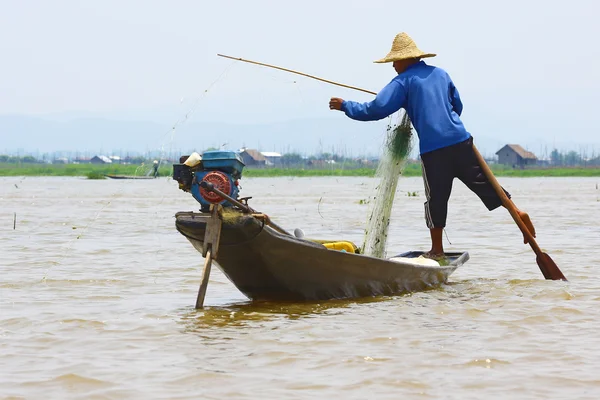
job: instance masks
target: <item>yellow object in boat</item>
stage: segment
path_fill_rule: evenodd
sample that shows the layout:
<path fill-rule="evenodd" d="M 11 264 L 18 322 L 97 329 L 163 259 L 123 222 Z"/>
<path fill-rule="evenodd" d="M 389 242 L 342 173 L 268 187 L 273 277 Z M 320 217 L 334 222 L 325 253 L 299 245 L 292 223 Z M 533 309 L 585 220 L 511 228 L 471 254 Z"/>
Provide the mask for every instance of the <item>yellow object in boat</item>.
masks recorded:
<path fill-rule="evenodd" d="M 356 244 L 355 246 L 352 242 L 344 241 L 337 241 L 335 242 L 328 242 L 322 243 L 325 247 L 331 250 L 345 251 L 351 253 L 355 253 L 357 249 Z"/>

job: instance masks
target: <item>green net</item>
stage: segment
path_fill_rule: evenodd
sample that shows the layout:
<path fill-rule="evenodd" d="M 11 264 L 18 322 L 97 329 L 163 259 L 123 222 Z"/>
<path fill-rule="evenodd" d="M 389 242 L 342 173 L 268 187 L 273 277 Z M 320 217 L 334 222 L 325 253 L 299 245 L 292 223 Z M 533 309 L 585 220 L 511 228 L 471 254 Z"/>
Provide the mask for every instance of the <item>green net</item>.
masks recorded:
<path fill-rule="evenodd" d="M 240 222 L 244 216 L 242 212 L 230 207 L 226 207 L 224 208 L 223 209 L 222 216 L 222 220 L 224 224 L 230 225 L 234 225 Z"/>
<path fill-rule="evenodd" d="M 374 257 L 382 258 L 386 256 L 385 252 L 391 213 L 394 201 L 398 180 L 412 150 L 412 131 L 410 119 L 406 113 L 402 113 L 399 123 L 394 125 L 390 123 L 387 128 L 387 134 L 383 153 L 376 172 L 376 178 L 378 182 L 376 189 L 376 193 L 370 200 L 371 207 L 365 231 L 365 237 L 361 253 Z"/>
<path fill-rule="evenodd" d="M 403 161 L 407 159 L 412 149 L 411 145 L 412 131 L 411 123 L 410 119 L 405 112 L 399 123 L 396 126 L 388 125 L 386 145 L 393 159 L 397 161 Z"/>

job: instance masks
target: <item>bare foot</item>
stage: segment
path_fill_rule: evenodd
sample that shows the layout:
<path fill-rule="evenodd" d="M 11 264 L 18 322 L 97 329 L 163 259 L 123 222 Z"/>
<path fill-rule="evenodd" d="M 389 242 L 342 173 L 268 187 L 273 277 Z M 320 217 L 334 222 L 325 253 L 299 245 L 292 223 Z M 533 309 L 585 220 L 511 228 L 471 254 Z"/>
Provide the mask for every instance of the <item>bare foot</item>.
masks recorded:
<path fill-rule="evenodd" d="M 528 214 L 527 213 L 522 211 L 518 211 L 518 213 L 523 222 L 527 228 L 528 230 L 535 239 L 536 236 L 536 232 Z M 528 244 L 528 241 L 524 234 L 524 244 Z"/>

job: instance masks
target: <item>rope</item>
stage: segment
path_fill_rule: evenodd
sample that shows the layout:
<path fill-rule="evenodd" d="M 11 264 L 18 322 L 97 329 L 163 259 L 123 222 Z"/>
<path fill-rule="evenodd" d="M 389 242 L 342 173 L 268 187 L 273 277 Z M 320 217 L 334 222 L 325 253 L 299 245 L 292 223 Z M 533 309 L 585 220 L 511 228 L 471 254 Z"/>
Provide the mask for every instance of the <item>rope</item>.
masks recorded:
<path fill-rule="evenodd" d="M 231 62 L 228 66 L 226 66 L 216 78 L 202 92 L 195 100 L 192 105 L 185 114 L 175 121 L 169 130 L 164 133 L 160 138 L 159 163 L 159 169 L 165 158 L 165 148 L 168 145 L 171 152 L 175 136 L 176 131 L 179 126 L 187 122 L 198 109 L 202 101 L 217 83 L 221 81 L 235 64 L 235 62 Z M 153 218 L 154 230 L 153 228 L 154 238 L 157 243 L 156 249 L 154 252 L 155 256 L 155 260 L 158 260 L 160 255 L 164 250 L 161 239 L 162 235 L 159 236 L 157 227 L 160 219 L 158 218 Z M 155 210 L 163 203 L 168 191 L 162 191 L 163 195 L 161 197 L 159 202 L 155 203 Z M 155 283 L 157 278 L 155 275 Z"/>

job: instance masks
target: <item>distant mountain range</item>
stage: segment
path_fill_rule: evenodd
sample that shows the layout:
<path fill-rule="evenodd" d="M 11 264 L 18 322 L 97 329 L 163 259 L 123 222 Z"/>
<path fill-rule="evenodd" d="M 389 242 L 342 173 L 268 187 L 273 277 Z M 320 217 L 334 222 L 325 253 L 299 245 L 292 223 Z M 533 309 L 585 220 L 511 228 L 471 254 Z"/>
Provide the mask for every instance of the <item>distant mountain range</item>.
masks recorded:
<path fill-rule="evenodd" d="M 274 151 L 282 153 L 298 152 L 305 155 L 323 153 L 334 153 L 351 157 L 379 156 L 385 136 L 387 120 L 370 123 L 360 123 L 344 118 L 299 119 L 265 124 L 249 124 L 245 125 L 214 122 L 187 121 L 177 124 L 177 120 L 170 124 L 157 121 L 131 120 L 96 117 L 41 117 L 18 115 L 0 115 L 0 153 L 16 154 L 75 153 L 93 155 L 101 153 L 105 155 L 143 154 L 148 152 L 175 155 L 203 150 L 210 147 L 232 149 L 236 150 L 242 147 L 254 148 L 263 151 Z M 484 155 L 491 156 L 507 142 L 478 135 L 474 141 Z M 414 156 L 419 143 L 415 140 Z"/>

